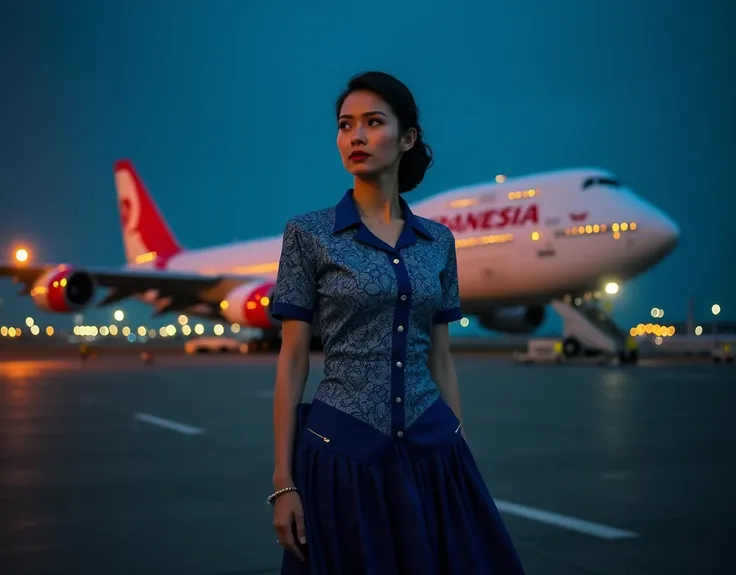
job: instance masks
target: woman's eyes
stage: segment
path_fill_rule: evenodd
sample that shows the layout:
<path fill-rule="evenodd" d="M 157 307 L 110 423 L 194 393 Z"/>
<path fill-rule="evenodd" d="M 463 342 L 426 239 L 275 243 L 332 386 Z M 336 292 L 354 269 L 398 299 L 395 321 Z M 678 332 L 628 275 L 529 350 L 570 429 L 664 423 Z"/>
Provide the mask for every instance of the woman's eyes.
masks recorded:
<path fill-rule="evenodd" d="M 383 122 L 377 119 L 373 118 L 368 120 L 368 122 L 367 122 L 369 126 L 374 126 L 379 125 Z M 350 125 L 348 122 L 344 121 L 339 124 L 339 130 L 343 130 L 347 129 Z"/>

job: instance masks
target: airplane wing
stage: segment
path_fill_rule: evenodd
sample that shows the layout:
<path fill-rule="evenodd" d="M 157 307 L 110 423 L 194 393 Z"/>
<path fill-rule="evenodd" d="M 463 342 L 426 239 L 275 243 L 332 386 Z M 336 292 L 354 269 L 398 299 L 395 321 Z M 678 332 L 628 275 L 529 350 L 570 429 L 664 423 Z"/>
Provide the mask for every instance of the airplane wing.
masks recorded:
<path fill-rule="evenodd" d="M 74 272 L 85 274 L 92 279 L 96 287 L 106 288 L 110 290 L 108 294 L 98 305 L 102 306 L 153 291 L 157 292 L 157 299 L 168 301 L 157 310 L 157 314 L 185 309 L 198 304 L 207 304 L 219 307 L 220 302 L 225 299 L 230 291 L 241 284 L 268 281 L 265 277 L 238 275 L 207 275 L 176 272 L 165 270 L 125 268 L 81 267 L 70 267 Z M 35 284 L 44 276 L 62 268 L 56 264 L 23 265 L 4 263 L 0 263 L 0 277 L 10 277 L 17 283 L 25 285 L 20 295 L 28 295 Z"/>

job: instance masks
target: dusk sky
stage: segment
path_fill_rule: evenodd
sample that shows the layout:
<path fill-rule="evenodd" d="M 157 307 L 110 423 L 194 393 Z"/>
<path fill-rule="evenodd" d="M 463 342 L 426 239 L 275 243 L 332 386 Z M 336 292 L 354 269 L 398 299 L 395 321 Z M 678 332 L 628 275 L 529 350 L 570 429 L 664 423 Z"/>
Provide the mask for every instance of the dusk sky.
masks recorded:
<path fill-rule="evenodd" d="M 736 51 L 729 2 L 545 0 L 427 2 L 338 2 L 166 1 L 106 2 L 79 0 L 72 2 L 5 2 L 0 10 L 3 75 L 0 115 L 3 148 L 0 157 L 0 259 L 10 259 L 14 244 L 28 242 L 36 260 L 114 266 L 125 263 L 111 167 L 117 158 L 131 158 L 180 240 L 191 248 L 281 233 L 288 217 L 336 203 L 351 182 L 336 152 L 333 102 L 349 77 L 360 70 L 381 68 L 407 82 L 420 104 L 426 136 L 435 153 L 435 163 L 421 187 L 405 197 L 410 203 L 452 187 L 543 170 L 594 165 L 606 168 L 679 222 L 683 233 L 678 250 L 657 268 L 621 288 L 613 315 L 625 327 L 647 319 L 653 305 L 666 309 L 666 321 L 684 320 L 688 297 L 694 296 L 697 319 L 708 322 L 712 302 L 721 304 L 724 318 L 736 319 L 736 270 L 732 224 L 736 210 L 732 181 L 735 89 L 732 56 Z M 0 324 L 20 326 L 29 314 L 39 323 L 70 327 L 71 318 L 57 319 L 38 310 L 7 278 L 0 281 Z M 123 303 L 133 324 L 159 325 L 175 321 L 175 315 L 150 323 L 146 306 Z M 112 308 L 85 314 L 85 323 L 112 322 Z"/>

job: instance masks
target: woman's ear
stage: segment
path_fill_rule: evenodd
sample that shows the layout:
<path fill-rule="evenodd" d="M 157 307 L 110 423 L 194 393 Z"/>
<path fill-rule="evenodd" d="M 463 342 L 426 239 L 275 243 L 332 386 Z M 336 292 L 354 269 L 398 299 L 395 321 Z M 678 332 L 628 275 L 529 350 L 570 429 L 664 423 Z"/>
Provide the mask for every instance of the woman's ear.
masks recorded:
<path fill-rule="evenodd" d="M 416 142 L 417 136 L 417 130 L 412 127 L 406 132 L 402 138 L 401 143 L 401 151 L 406 152 L 412 148 Z"/>

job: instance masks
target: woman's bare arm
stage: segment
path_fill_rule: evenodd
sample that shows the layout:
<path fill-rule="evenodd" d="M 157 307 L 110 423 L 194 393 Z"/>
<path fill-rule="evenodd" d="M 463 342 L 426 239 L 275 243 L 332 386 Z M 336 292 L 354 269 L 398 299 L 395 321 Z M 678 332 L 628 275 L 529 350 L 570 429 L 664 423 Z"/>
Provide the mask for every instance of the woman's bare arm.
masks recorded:
<path fill-rule="evenodd" d="M 282 344 L 278 359 L 274 395 L 274 458 L 275 464 L 273 478 L 274 486 L 276 490 L 293 485 L 292 468 L 292 455 L 296 418 L 296 407 L 302 401 L 309 370 L 311 327 L 307 322 L 285 319 L 282 323 Z"/>
<path fill-rule="evenodd" d="M 444 322 L 433 326 L 431 332 L 431 344 L 429 358 L 429 366 L 432 379 L 436 383 L 443 398 L 451 408 L 462 425 L 462 418 L 460 402 L 459 385 L 450 348 L 449 326 Z M 464 437 L 464 428 L 461 429 Z"/>

